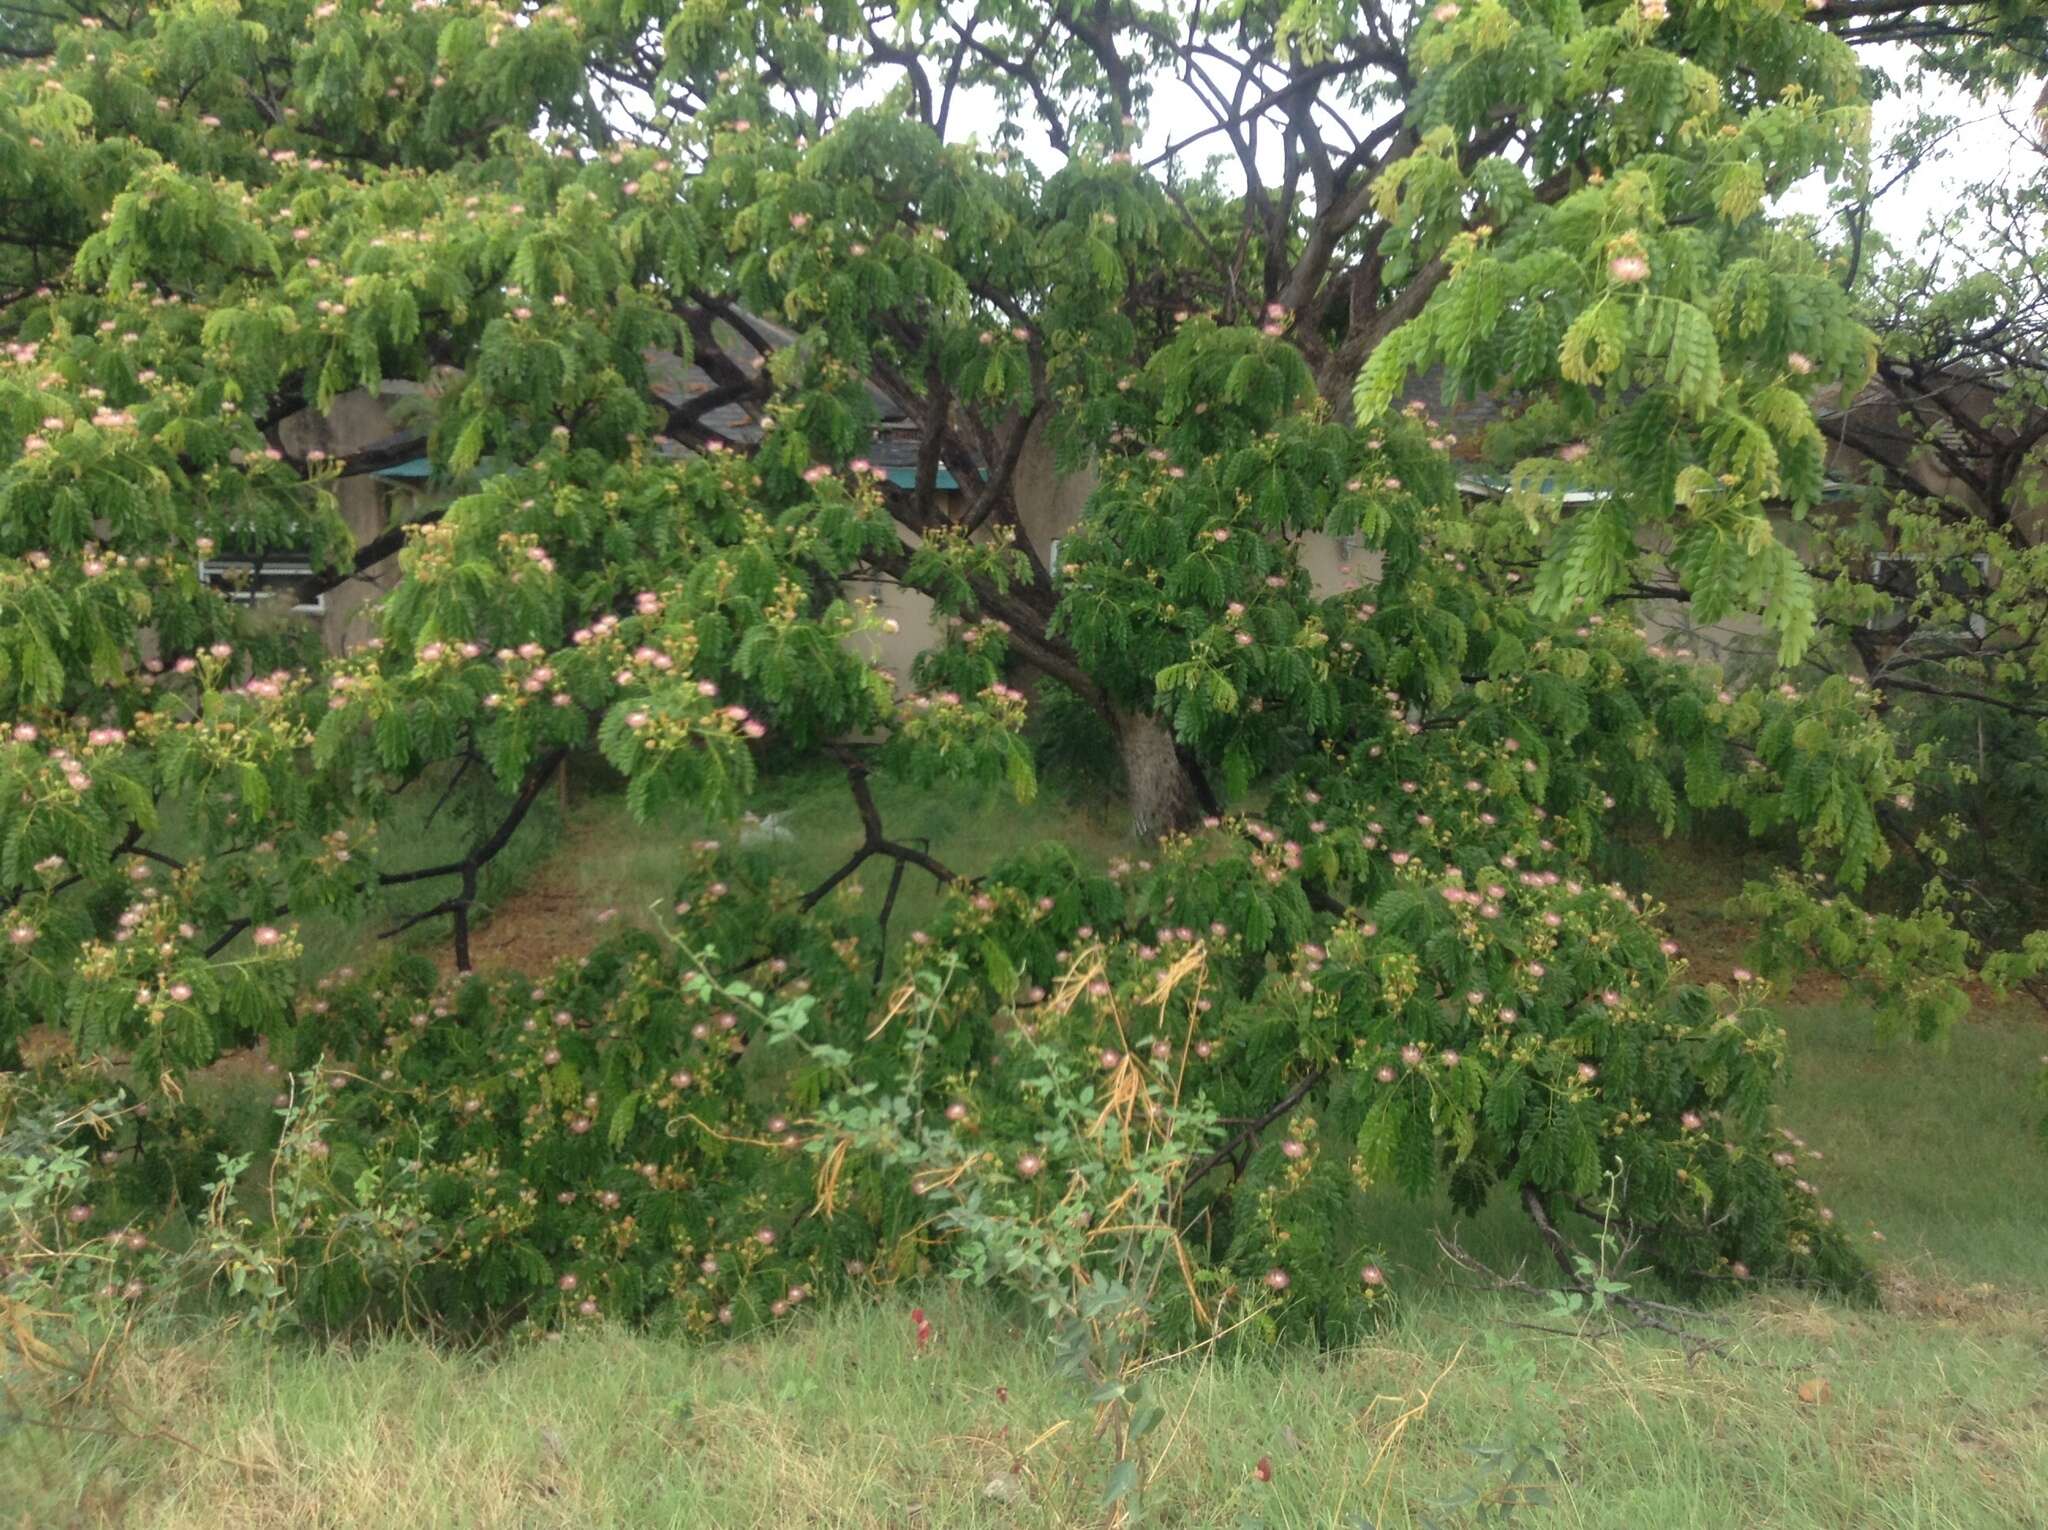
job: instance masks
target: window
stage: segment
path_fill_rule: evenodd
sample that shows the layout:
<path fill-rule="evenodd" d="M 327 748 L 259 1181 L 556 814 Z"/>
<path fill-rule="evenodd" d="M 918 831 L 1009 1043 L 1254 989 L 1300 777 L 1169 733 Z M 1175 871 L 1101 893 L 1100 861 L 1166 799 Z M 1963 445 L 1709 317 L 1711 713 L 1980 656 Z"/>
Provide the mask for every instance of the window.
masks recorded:
<path fill-rule="evenodd" d="M 294 614 L 320 616 L 327 610 L 324 593 L 309 601 L 297 600 L 297 587 L 315 572 L 310 558 L 306 553 L 290 551 L 204 559 L 197 566 L 201 581 L 237 604 L 268 605 L 286 601 Z"/>

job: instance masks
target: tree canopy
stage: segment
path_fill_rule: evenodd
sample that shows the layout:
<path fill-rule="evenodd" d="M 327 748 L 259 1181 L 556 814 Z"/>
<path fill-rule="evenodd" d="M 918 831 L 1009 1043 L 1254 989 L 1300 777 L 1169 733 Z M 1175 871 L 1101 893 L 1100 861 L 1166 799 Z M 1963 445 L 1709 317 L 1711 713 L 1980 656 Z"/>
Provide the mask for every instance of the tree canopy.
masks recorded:
<path fill-rule="evenodd" d="M 1786 666 L 1827 642 L 1830 587 L 1794 538 L 1828 487 L 1816 401 L 1945 364 L 1943 343 L 1990 345 L 1967 288 L 1914 308 L 1924 346 L 1883 351 L 1864 259 L 1775 204 L 1809 177 L 1868 190 L 1872 43 L 1984 90 L 2040 73 L 2048 31 L 2029 5 L 1537 0 L 1341 5 L 555 3 L 185 3 L 111 8 L 9 5 L 0 86 L 0 1043 L 55 1021 L 169 1111 L 182 1073 L 260 1035 L 295 1066 L 374 1082 L 323 1101 L 336 1229 L 363 1173 L 417 1178 L 446 1308 L 504 1313 L 600 1281 L 616 1307 L 677 1300 L 708 1325 L 846 1259 L 909 1258 L 927 1218 L 985 1249 L 1001 1216 L 1036 1226 L 1107 1098 L 1128 1137 L 1170 1096 L 1178 1129 L 1142 1181 L 1203 1241 L 1195 1310 L 1269 1271 L 1292 1321 L 1337 1330 L 1384 1296 L 1365 1230 L 1332 1213 L 1362 1186 L 1450 1184 L 1468 1207 L 1503 1186 L 1549 1221 L 1608 1192 L 1675 1281 L 1868 1280 L 1768 1120 L 1785 1037 L 1749 973 L 1696 971 L 1607 868 L 1616 818 L 1734 809 L 1797 862 L 1767 897 L 1784 952 L 1856 968 L 1883 1009 L 1932 1034 L 1977 953 L 1941 898 L 1865 912 L 1855 896 L 1896 852 L 1885 823 L 1930 768 L 1859 673 L 1725 675 L 1647 641 L 1617 604 L 1666 567 L 1701 620 L 1752 613 Z M 601 756 L 650 822 L 737 814 L 765 760 L 837 758 L 866 836 L 851 865 L 819 889 L 762 884 L 716 842 L 685 855 L 667 941 L 631 937 L 551 976 L 440 989 L 414 965 L 301 990 L 301 921 L 424 885 L 465 969 L 479 878 L 569 756 Z M 950 867 L 887 835 L 868 774 L 1030 797 L 1035 715 L 1116 754 L 1144 846 L 1106 870 L 1046 843 L 993 867 Z M 375 642 L 341 656 L 224 598 L 197 573 L 211 551 L 310 545 L 317 592 L 399 553 Z M 881 620 L 847 585 L 880 576 L 930 596 L 947 624 L 900 688 L 849 640 Z M 440 493 L 419 518 L 359 547 L 335 512 L 336 485 L 425 452 Z M 472 771 L 488 784 L 464 855 L 422 866 L 391 828 L 394 803 Z M 1466 504 L 1443 408 L 1482 394 L 1512 397 L 1505 500 Z M 1095 487 L 1054 568 L 1028 535 L 1018 465 L 1039 440 Z M 855 915 L 845 880 L 879 856 L 953 888 L 937 926 L 909 934 Z M 405 384 L 406 430 L 353 455 L 293 449 L 292 420 Z M 1319 592 L 1301 558 L 1308 534 L 1356 538 L 1378 570 Z M 916 444 L 907 484 L 871 464 L 884 408 Z M 373 1300 L 368 1255 L 321 1290 L 336 1312 Z M 804 1211 L 802 1186 L 844 1178 L 836 1217 Z M 694 395 L 656 386 L 664 357 L 702 371 Z M 751 1128 L 771 1086 L 799 1127 Z M 624 1195 L 642 1236 L 603 1233 Z"/>

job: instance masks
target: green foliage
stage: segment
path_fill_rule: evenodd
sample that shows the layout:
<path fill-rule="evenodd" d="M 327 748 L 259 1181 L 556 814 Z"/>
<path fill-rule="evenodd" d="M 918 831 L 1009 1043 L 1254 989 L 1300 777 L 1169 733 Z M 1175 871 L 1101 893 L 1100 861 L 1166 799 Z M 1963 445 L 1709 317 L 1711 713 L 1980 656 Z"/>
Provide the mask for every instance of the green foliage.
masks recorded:
<path fill-rule="evenodd" d="M 515 17 L 487 6 L 256 1 L 39 22 L 0 73 L 0 180 L 20 217 L 0 257 L 0 1052 L 53 1025 L 91 1062 L 119 1058 L 152 1109 L 220 1053 L 261 1039 L 313 1089 L 284 1125 L 291 1203 L 257 1283 L 318 1327 L 428 1315 L 472 1331 L 672 1311 L 693 1331 L 749 1326 L 848 1278 L 941 1266 L 1073 1313 L 1098 1350 L 1130 1324 L 1342 1340 L 1383 1309 L 1385 1273 L 1347 1215 L 1363 1184 L 1530 1194 L 1568 1218 L 1610 1173 L 1663 1278 L 1685 1288 L 1771 1275 L 1866 1291 L 1869 1276 L 1769 1149 L 1767 1112 L 1784 1039 L 1747 985 L 1694 980 L 1641 903 L 1594 880 L 1614 819 L 1728 807 L 1799 849 L 1805 881 L 1772 891 L 1774 960 L 1864 961 L 1916 1031 L 1946 1024 L 1971 950 L 1939 897 L 1870 926 L 1848 900 L 1892 859 L 1884 806 L 1962 780 L 1846 681 L 1729 683 L 1604 613 L 1651 573 L 1655 547 L 1704 616 L 1757 615 L 1788 665 L 1863 595 L 1814 578 L 1766 511 L 1805 515 L 1823 496 L 1817 390 L 1863 387 L 1875 339 L 1825 254 L 1770 198 L 1804 177 L 1856 180 L 1869 114 L 1848 42 L 1774 1 L 1594 8 L 1503 0 L 1389 17 L 998 5 L 971 44 L 939 6 L 874 21 L 844 7 L 558 4 Z M 812 890 L 752 884 L 714 842 L 688 852 L 668 943 L 626 937 L 548 975 L 439 981 L 401 961 L 306 992 L 295 971 L 314 917 L 406 905 L 411 925 L 449 919 L 463 968 L 489 868 L 569 761 L 605 778 L 652 833 L 745 810 L 765 765 L 823 756 L 846 765 L 864 835 L 852 861 Z M 1051 845 L 956 869 L 888 836 L 865 782 L 1037 792 L 1031 686 L 1051 681 L 1098 757 L 1118 743 L 1135 820 L 1165 837 L 1105 870 Z M 1215 125 L 1287 116 L 1291 188 L 1200 177 L 1132 162 L 1152 89 L 1195 57 L 1294 71 L 1289 93 Z M 344 653 L 199 579 L 201 560 L 289 549 L 314 565 L 295 597 L 379 587 Z M 1513 388 L 1509 499 L 1468 504 L 1448 429 L 1406 381 L 1441 367 L 1446 402 Z M 845 879 L 876 857 L 944 884 L 938 915 L 910 934 L 847 917 Z M 502 810 L 437 861 L 405 830 L 413 801 L 472 779 Z M 880 582 L 928 601 L 938 626 L 901 677 L 879 668 Z M 364 478 L 420 455 L 430 476 L 406 526 L 362 525 Z M 1092 476 L 1049 569 L 1046 467 Z M 1308 124 L 1331 111 L 1393 114 L 1341 160 Z M 327 425 L 375 404 L 397 438 L 328 448 Z M 984 141 L 948 125 L 957 91 L 1009 113 Z M 1313 537 L 1352 543 L 1337 580 L 1316 576 Z M 1016 153 L 1027 113 L 1060 161 Z M 1956 553 L 1949 519 L 1930 513 L 1914 535 Z M 1136 1507 L 1137 1454 L 1110 1506 Z"/>

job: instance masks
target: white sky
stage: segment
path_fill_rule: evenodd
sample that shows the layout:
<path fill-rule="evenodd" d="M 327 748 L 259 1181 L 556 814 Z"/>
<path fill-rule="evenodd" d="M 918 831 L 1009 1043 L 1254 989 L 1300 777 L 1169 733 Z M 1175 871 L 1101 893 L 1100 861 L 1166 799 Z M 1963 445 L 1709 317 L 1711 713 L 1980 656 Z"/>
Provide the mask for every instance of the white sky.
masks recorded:
<path fill-rule="evenodd" d="M 1943 144 L 1938 154 L 1880 201 L 1873 221 L 1877 229 L 1905 250 L 1919 240 L 1930 218 L 1951 210 L 1963 185 L 1995 179 L 2037 154 L 2023 139 L 2038 90 L 2029 85 L 2008 99 L 1980 102 L 1951 87 L 1943 85 L 1900 93 L 1877 102 L 1873 110 L 1872 149 L 1880 154 L 1894 136 L 1922 109 L 1955 117 L 1960 126 Z M 1825 188 L 1816 176 L 1779 201 L 1781 210 L 1824 214 L 1826 205 Z M 1875 52 L 1877 62 L 1894 64 L 1903 71 L 1908 49 L 1901 45 Z M 1873 169 L 1873 181 L 1881 186 L 1894 172 L 1879 166 Z"/>
<path fill-rule="evenodd" d="M 1935 160 L 1908 177 L 1881 201 L 1874 222 L 1880 232 L 1905 249 L 1919 240 L 1929 216 L 1950 208 L 1961 183 L 1991 179 L 2035 154 L 2018 135 L 2030 118 L 2036 91 L 2031 85 L 2009 100 L 1983 103 L 1945 86 L 1900 93 L 1877 103 L 1873 115 L 1872 146 L 1878 152 L 1922 109 L 1946 113 L 1962 120 Z M 1154 93 L 1136 158 L 1146 160 L 1213 122 L 1212 113 L 1200 96 L 1179 79 L 1163 78 L 1154 81 Z M 1004 111 L 986 93 L 963 93 L 955 101 L 948 127 L 948 137 L 975 136 L 992 143 Z M 1182 155 L 1184 174 L 1198 174 L 1210 156 L 1221 156 L 1228 184 L 1243 184 L 1226 138 L 1216 133 Z M 1779 199 L 1778 210 L 1825 215 L 1828 189 L 1817 175 Z M 1060 162 L 1035 118 L 1027 112 L 1020 119 L 1023 153 L 1042 166 Z M 1270 132 L 1261 137 L 1261 172 L 1277 181 L 1280 171 L 1277 137 Z M 1873 53 L 1870 61 L 1904 70 L 1909 54 L 1903 45 Z M 1879 165 L 1872 178 L 1880 184 L 1893 173 Z M 878 81 L 872 92 L 878 98 L 884 86 Z"/>

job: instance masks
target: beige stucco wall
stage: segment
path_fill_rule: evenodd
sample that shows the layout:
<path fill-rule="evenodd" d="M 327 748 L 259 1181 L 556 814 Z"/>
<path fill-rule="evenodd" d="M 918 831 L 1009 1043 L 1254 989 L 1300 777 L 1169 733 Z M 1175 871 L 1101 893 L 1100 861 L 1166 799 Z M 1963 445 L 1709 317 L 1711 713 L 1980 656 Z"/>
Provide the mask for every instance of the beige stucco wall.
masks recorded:
<path fill-rule="evenodd" d="M 1613 608 L 1610 618 L 1627 617 L 1652 640 L 1684 656 L 1715 663 L 1736 671 L 1775 661 L 1779 643 L 1758 613 L 1737 613 L 1708 625 L 1697 621 L 1690 602 L 1649 598 Z M 1814 538 L 1812 525 L 1786 516 L 1772 516 L 1773 533 L 1803 557 L 1811 555 Z M 1640 545 L 1653 556 L 1661 555 L 1669 546 L 1669 536 L 1656 528 L 1641 533 Z M 1676 584 L 1675 574 L 1657 578 L 1661 584 Z"/>
<path fill-rule="evenodd" d="M 859 580 L 846 582 L 845 593 L 850 602 L 872 602 L 879 620 L 893 620 L 898 626 L 894 633 L 870 630 L 849 635 L 846 646 L 864 658 L 879 665 L 897 684 L 899 689 L 907 689 L 913 662 L 918 654 L 934 644 L 936 637 L 936 610 L 929 597 L 889 580 Z"/>
<path fill-rule="evenodd" d="M 1053 539 L 1065 535 L 1077 522 L 1098 481 L 1094 470 L 1085 467 L 1070 473 L 1060 473 L 1042 420 L 1032 429 L 1012 479 L 1024 534 L 1041 560 L 1048 560 Z"/>
<path fill-rule="evenodd" d="M 393 418 L 392 403 L 413 389 L 392 387 L 382 398 L 360 390 L 339 396 L 325 413 L 307 410 L 282 422 L 279 441 L 291 456 L 302 459 L 315 448 L 340 459 L 390 437 L 400 427 Z M 397 582 L 397 560 L 391 557 L 328 591 L 318 622 L 326 648 L 339 652 L 375 636 L 374 603 Z M 386 483 L 372 474 L 359 474 L 339 479 L 328 486 L 339 514 L 359 546 L 387 530 L 394 500 L 412 491 Z"/>
<path fill-rule="evenodd" d="M 1059 472 L 1042 426 L 1033 431 L 1014 475 L 1023 532 L 1040 558 L 1049 559 L 1052 542 L 1076 524 L 1097 481 L 1093 471 Z M 906 686 L 916 656 L 936 642 L 935 610 L 928 597 L 885 579 L 848 581 L 845 592 L 851 601 L 873 601 L 878 618 L 895 621 L 896 632 L 870 631 L 849 637 L 848 645 Z M 1776 646 L 1760 619 L 1748 615 L 1706 626 L 1695 623 L 1686 603 L 1651 599 L 1629 608 L 1634 619 L 1656 640 L 1723 664 L 1739 664 L 1772 655 Z M 341 397 L 324 417 L 309 412 L 288 420 L 280 431 L 287 449 L 298 456 L 316 447 L 339 457 L 386 438 L 396 429 L 390 404 L 363 392 Z M 396 559 L 389 559 L 328 593 L 326 614 L 319 619 L 326 645 L 337 650 L 375 635 L 374 603 L 397 581 Z M 1297 552 L 1319 598 L 1378 581 L 1381 554 L 1323 534 L 1300 537 Z M 384 532 L 395 505 L 412 491 L 364 474 L 332 485 L 340 513 L 359 543 Z M 1788 520 L 1778 524 L 1779 533 L 1797 546 L 1809 535 L 1808 528 Z"/>
<path fill-rule="evenodd" d="M 1014 475 L 1019 513 L 1026 536 L 1041 559 L 1049 558 L 1052 540 L 1065 535 L 1077 523 L 1097 482 L 1097 474 L 1085 467 L 1069 473 L 1060 473 L 1042 424 L 1033 430 Z M 1317 595 L 1323 597 L 1377 579 L 1380 563 L 1379 553 L 1358 551 L 1347 541 L 1312 533 L 1298 540 L 1298 551 Z"/>

